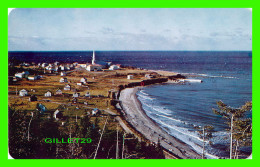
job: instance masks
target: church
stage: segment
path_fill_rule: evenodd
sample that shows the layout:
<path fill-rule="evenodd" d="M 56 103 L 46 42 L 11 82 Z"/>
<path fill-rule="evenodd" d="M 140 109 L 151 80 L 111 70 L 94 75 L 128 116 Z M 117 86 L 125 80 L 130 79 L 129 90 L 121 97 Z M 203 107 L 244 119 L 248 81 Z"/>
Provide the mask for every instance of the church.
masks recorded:
<path fill-rule="evenodd" d="M 102 71 L 102 69 L 107 67 L 107 63 L 103 61 L 96 61 L 95 57 L 95 53 L 93 50 L 92 60 L 92 64 L 88 65 L 86 68 L 87 71 Z"/>

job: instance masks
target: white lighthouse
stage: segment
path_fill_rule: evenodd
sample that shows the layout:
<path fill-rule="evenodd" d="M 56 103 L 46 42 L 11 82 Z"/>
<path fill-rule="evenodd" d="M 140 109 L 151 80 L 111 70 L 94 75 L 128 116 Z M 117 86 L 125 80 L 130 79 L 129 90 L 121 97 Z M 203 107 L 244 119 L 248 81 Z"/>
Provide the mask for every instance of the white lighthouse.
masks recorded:
<path fill-rule="evenodd" d="M 95 63 L 95 53 L 93 49 L 92 61 L 92 65 L 96 64 Z"/>

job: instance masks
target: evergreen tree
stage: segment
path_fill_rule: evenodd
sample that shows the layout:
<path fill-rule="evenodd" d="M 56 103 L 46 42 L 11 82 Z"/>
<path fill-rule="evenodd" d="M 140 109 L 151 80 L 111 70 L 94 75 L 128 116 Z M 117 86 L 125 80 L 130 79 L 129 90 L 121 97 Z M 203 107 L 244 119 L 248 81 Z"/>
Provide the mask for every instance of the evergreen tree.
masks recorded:
<path fill-rule="evenodd" d="M 233 150 L 234 140 L 236 140 L 236 150 L 235 152 L 236 156 L 235 158 L 239 156 L 237 156 L 238 146 L 239 142 L 241 142 L 245 145 L 250 145 L 252 141 L 251 142 L 252 132 L 252 123 L 251 118 L 245 118 L 246 111 L 247 112 L 251 112 L 252 110 L 252 102 L 247 102 L 242 106 L 239 108 L 235 108 L 228 106 L 221 101 L 218 101 L 217 104 L 219 109 L 213 109 L 213 112 L 218 115 L 228 120 L 228 124 L 230 128 L 229 133 L 230 131 L 230 159 L 234 158 L 233 154 Z"/>

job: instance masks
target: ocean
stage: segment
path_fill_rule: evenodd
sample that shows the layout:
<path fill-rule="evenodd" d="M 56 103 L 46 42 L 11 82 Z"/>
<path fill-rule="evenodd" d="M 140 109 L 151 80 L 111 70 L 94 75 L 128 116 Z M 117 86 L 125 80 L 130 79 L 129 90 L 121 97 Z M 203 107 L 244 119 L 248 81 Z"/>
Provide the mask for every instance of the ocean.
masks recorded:
<path fill-rule="evenodd" d="M 216 132 L 213 133 L 213 137 L 206 144 L 206 154 L 207 158 L 229 158 L 229 134 L 225 131 L 228 127 L 223 119 L 213 113 L 212 108 L 217 108 L 216 102 L 220 100 L 226 104 L 233 107 L 239 107 L 248 101 L 252 101 L 252 52 L 242 51 L 95 51 L 96 59 L 102 61 L 106 61 L 127 66 L 131 66 L 153 70 L 161 70 L 177 72 L 191 76 L 190 78 L 202 79 L 203 83 L 174 84 L 172 83 L 153 85 L 144 87 L 137 93 L 138 98 L 141 102 L 146 114 L 163 128 L 166 132 L 190 145 L 193 149 L 200 153 L 202 152 L 202 141 L 194 127 L 199 126 L 210 125 L 214 127 Z M 72 52 L 9 52 L 9 59 L 15 59 L 24 62 L 53 62 L 58 61 L 64 63 L 80 62 L 78 63 L 91 62 L 92 51 L 86 52 Z M 249 155 L 251 152 L 251 147 L 243 147 L 240 153 L 242 155 Z M 247 113 L 247 117 L 252 117 L 252 113 Z"/>

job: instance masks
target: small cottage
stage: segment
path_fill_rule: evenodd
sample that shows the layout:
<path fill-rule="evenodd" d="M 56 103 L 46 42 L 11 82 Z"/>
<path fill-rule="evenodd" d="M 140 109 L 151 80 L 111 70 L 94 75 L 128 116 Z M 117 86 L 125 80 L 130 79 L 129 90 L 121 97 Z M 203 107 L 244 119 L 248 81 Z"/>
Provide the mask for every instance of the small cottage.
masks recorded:
<path fill-rule="evenodd" d="M 37 97 L 35 95 L 31 95 L 31 97 L 29 97 L 29 100 L 30 102 L 37 101 Z"/>
<path fill-rule="evenodd" d="M 33 81 L 33 80 L 37 80 L 38 78 L 38 76 L 34 76 L 36 75 L 32 76 L 28 76 L 28 80 Z"/>
<path fill-rule="evenodd" d="M 78 86 L 82 86 L 82 83 L 80 82 L 77 83 Z"/>
<path fill-rule="evenodd" d="M 60 64 L 60 63 L 56 61 L 55 63 L 54 61 L 54 65 L 57 66 Z"/>
<path fill-rule="evenodd" d="M 61 90 L 59 89 L 57 90 L 56 90 L 55 94 L 58 95 L 62 95 L 63 94 Z"/>
<path fill-rule="evenodd" d="M 62 72 L 61 71 L 60 76 L 66 76 L 66 72 Z"/>
<path fill-rule="evenodd" d="M 116 70 L 120 69 L 120 66 L 116 65 L 111 65 L 109 68 L 109 70 Z"/>
<path fill-rule="evenodd" d="M 97 64 L 93 65 L 88 65 L 86 69 L 88 71 L 102 71 L 102 66 Z"/>
<path fill-rule="evenodd" d="M 87 79 L 83 77 L 83 78 L 80 79 L 80 81 L 82 84 L 86 84 L 87 83 Z"/>
<path fill-rule="evenodd" d="M 74 93 L 73 96 L 75 98 L 79 97 L 80 95 L 80 93 Z"/>
<path fill-rule="evenodd" d="M 71 90 L 71 87 L 68 83 L 66 86 L 65 84 L 64 90 Z"/>
<path fill-rule="evenodd" d="M 127 75 L 127 79 L 133 79 L 133 75 Z"/>
<path fill-rule="evenodd" d="M 90 93 L 88 92 L 86 92 L 85 97 L 89 97 L 90 99 Z"/>
<path fill-rule="evenodd" d="M 67 78 L 60 78 L 60 82 L 63 83 L 67 83 L 68 82 Z"/>
<path fill-rule="evenodd" d="M 28 91 L 24 89 L 23 89 L 19 91 L 19 96 L 27 96 L 28 95 Z"/>
<path fill-rule="evenodd" d="M 47 66 L 49 64 L 46 63 L 42 63 L 42 66 L 43 68 Z"/>
<path fill-rule="evenodd" d="M 17 73 L 16 72 L 15 77 L 20 78 L 24 78 L 25 74 L 23 73 Z"/>
<path fill-rule="evenodd" d="M 51 97 L 52 95 L 53 94 L 49 91 L 48 91 L 43 95 L 46 97 Z"/>
<path fill-rule="evenodd" d="M 60 66 L 60 70 L 63 71 L 65 70 L 65 66 L 61 65 Z"/>

